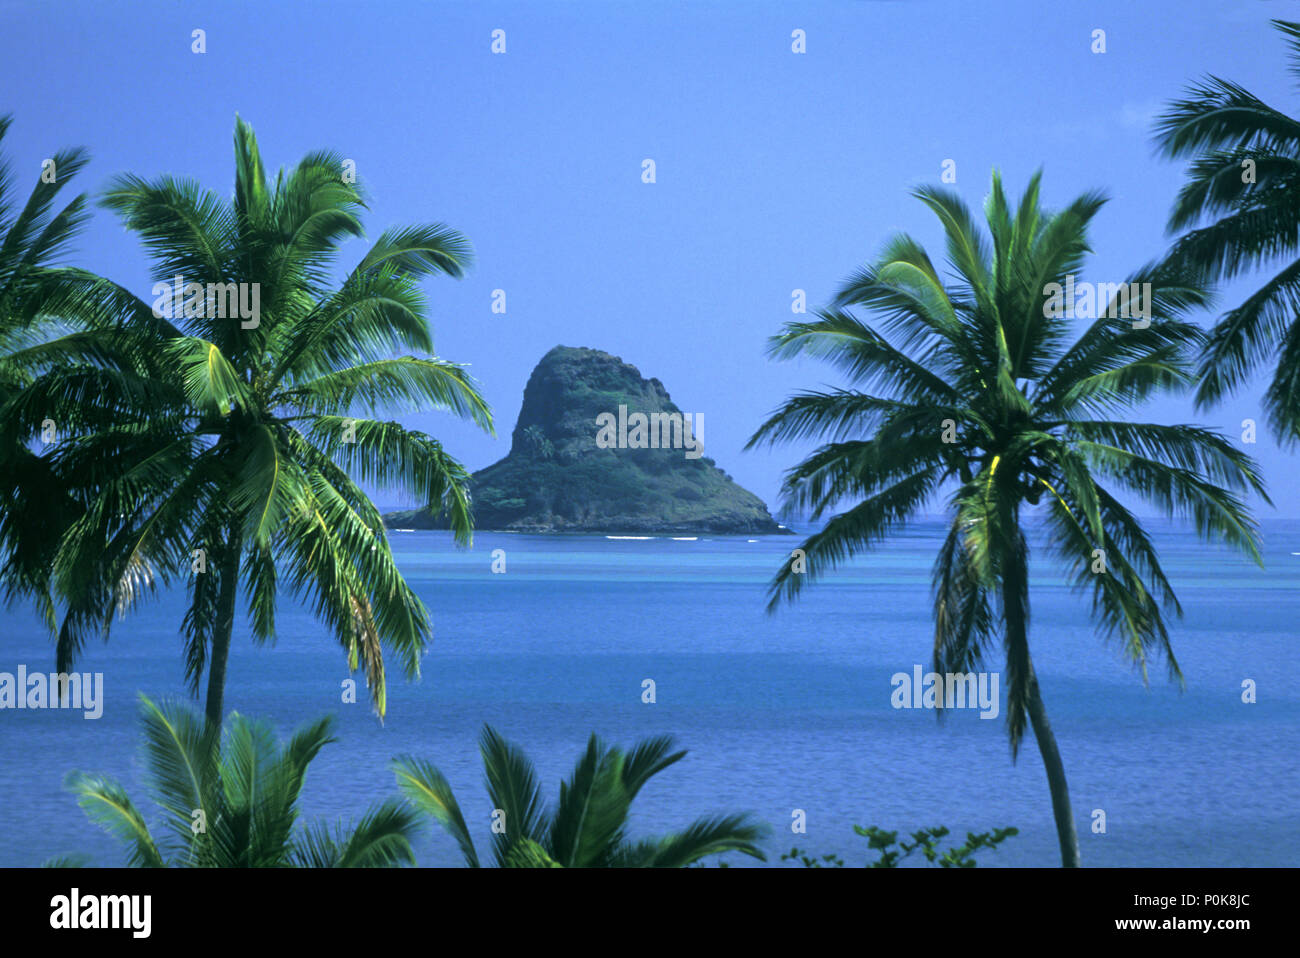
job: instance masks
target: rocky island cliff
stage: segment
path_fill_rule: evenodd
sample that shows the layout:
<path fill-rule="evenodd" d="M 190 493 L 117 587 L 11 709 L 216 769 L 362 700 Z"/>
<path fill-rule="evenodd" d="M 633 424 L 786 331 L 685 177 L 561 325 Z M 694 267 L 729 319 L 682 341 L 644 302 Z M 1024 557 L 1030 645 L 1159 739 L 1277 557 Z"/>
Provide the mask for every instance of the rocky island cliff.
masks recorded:
<path fill-rule="evenodd" d="M 470 485 L 476 529 L 538 533 L 672 534 L 683 533 L 747 534 L 788 532 L 772 518 L 761 498 L 739 486 L 703 452 L 700 416 L 678 410 L 660 380 L 643 378 L 637 368 L 601 350 L 556 346 L 541 359 L 528 380 L 509 455 L 474 474 Z M 385 514 L 385 524 L 398 528 L 446 528 L 446 519 L 422 509 Z"/>

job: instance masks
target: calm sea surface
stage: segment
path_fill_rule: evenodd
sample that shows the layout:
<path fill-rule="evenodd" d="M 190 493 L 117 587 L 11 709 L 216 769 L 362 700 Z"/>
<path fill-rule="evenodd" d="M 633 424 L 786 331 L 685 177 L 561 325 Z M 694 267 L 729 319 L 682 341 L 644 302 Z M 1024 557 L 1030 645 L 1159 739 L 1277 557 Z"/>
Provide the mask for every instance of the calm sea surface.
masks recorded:
<path fill-rule="evenodd" d="M 623 540 L 478 534 L 473 550 L 457 550 L 443 532 L 393 532 L 399 565 L 434 614 L 436 638 L 417 682 L 390 675 L 389 713 L 381 726 L 365 702 L 342 704 L 345 657 L 307 612 L 284 600 L 275 647 L 254 647 L 245 630 L 236 636 L 226 692 L 226 708 L 272 720 L 283 734 L 306 719 L 333 712 L 340 741 L 326 748 L 310 770 L 302 803 L 307 817 L 352 818 L 396 790 L 388 760 L 401 752 L 428 758 L 448 775 L 484 851 L 491 819 L 475 740 L 489 722 L 533 756 L 551 802 L 592 730 L 622 745 L 651 734 L 674 733 L 690 755 L 646 786 L 634 808 L 633 832 L 648 835 L 679 827 L 708 812 L 748 810 L 773 825 L 769 859 L 793 845 L 863 863 L 866 842 L 852 833 L 854 823 L 904 831 L 944 823 L 958 833 L 1014 824 L 1022 834 L 978 858 L 982 866 L 1059 863 L 1045 776 L 1031 737 L 1013 765 L 1002 712 L 995 721 L 956 711 L 941 725 L 931 711 L 893 709 L 890 676 L 928 662 L 931 638 L 929 574 L 942 532 L 938 523 L 921 523 L 813 588 L 774 617 L 764 614 L 764 584 L 797 541 L 786 537 Z M 1074 593 L 1043 548 L 1034 553 L 1031 643 L 1045 699 L 1065 763 L 1086 866 L 1287 866 L 1300 851 L 1300 690 L 1293 679 L 1300 619 L 1300 522 L 1265 523 L 1266 567 L 1202 543 L 1181 527 L 1153 523 L 1166 569 L 1186 610 L 1171 632 L 1188 685 L 1182 693 L 1154 663 L 1149 686 L 1089 624 L 1090 600 Z M 136 694 L 183 695 L 180 629 L 183 595 L 162 595 L 115 625 L 111 643 L 90 645 L 77 670 L 105 673 L 105 713 L 95 722 L 65 711 L 0 711 L 0 865 L 36 865 L 57 853 L 86 852 L 101 866 L 123 863 L 117 843 L 89 823 L 61 782 L 71 768 L 118 776 L 149 817 L 154 811 L 141 784 Z M 0 612 L 0 672 L 52 670 L 53 648 L 30 612 Z M 417 849 L 421 865 L 459 864 L 453 840 L 430 827 Z M 1242 683 L 1250 678 L 1258 687 L 1256 704 L 1242 704 Z M 807 834 L 790 832 L 795 809 L 806 813 Z M 506 573 L 491 573 L 494 549 L 505 549 Z M 656 703 L 642 703 L 643 680 L 655 681 Z M 1099 811 L 1105 813 L 1105 834 L 1090 828 Z"/>

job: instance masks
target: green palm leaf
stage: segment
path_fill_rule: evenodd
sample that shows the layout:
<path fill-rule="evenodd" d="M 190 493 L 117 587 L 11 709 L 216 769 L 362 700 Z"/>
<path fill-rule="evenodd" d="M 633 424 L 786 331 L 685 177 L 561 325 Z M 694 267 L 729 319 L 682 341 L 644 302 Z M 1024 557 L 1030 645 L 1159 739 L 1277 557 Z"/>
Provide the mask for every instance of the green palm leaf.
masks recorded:
<path fill-rule="evenodd" d="M 607 746 L 593 734 L 569 779 L 561 783 L 558 804 L 548 810 L 542 803 L 533 766 L 522 751 L 486 725 L 480 743 L 493 811 L 494 858 L 499 867 L 516 868 L 595 867 L 684 867 L 704 857 L 737 851 L 763 860 L 763 853 L 756 843 L 766 830 L 746 815 L 720 815 L 699 819 L 684 831 L 659 839 L 628 840 L 624 832 L 631 803 L 650 778 L 684 758 L 686 751 L 673 751 L 674 738 L 664 735 L 639 741 L 629 752 Z M 461 810 L 444 776 L 430 763 L 404 756 L 393 761 L 400 789 L 415 807 L 429 815 L 457 841 L 469 866 L 478 867 L 479 861 Z"/>
<path fill-rule="evenodd" d="M 493 838 L 494 852 L 498 865 L 504 864 L 520 841 L 539 842 L 544 836 L 544 806 L 534 767 L 522 750 L 506 742 L 491 726 L 485 725 L 480 737 L 480 750 L 486 774 L 489 797 L 495 809 L 504 814 L 504 831 L 495 832 Z"/>
<path fill-rule="evenodd" d="M 1300 438 L 1300 327 L 1296 319 L 1300 293 L 1300 211 L 1293 200 L 1300 183 L 1300 120 L 1268 104 L 1237 83 L 1211 76 L 1190 88 L 1182 99 L 1171 102 L 1156 124 L 1156 141 L 1167 157 L 1188 159 L 1187 177 L 1167 223 L 1170 233 L 1181 233 L 1166 257 L 1167 267 L 1211 281 L 1235 277 L 1249 271 L 1266 270 L 1269 278 L 1240 304 L 1224 313 L 1213 327 L 1200 359 L 1198 401 L 1203 406 L 1217 403 L 1241 387 L 1256 369 L 1271 361 L 1275 369 L 1262 402 L 1270 425 L 1281 442 L 1288 445 Z M 1272 24 L 1284 36 L 1293 75 L 1300 52 L 1300 23 L 1273 19 Z"/>
<path fill-rule="evenodd" d="M 132 803 L 120 784 L 106 777 L 73 771 L 65 780 L 65 787 L 77 794 L 78 802 L 90 820 L 103 828 L 128 846 L 128 862 L 135 867 L 164 867 L 165 863 L 141 815 Z"/>
<path fill-rule="evenodd" d="M 408 756 L 403 756 L 394 760 L 393 765 L 400 790 L 415 807 L 434 818 L 457 842 L 469 867 L 479 867 L 478 855 L 458 803 L 444 775 L 428 762 Z"/>

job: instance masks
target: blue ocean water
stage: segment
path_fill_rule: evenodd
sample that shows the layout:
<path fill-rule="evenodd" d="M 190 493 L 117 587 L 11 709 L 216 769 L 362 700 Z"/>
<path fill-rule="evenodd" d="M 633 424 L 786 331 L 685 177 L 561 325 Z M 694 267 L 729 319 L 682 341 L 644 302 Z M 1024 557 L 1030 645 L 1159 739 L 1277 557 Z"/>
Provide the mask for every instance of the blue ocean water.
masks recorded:
<path fill-rule="evenodd" d="M 491 816 L 475 741 L 488 721 L 533 756 L 551 802 L 592 731 L 627 746 L 639 737 L 673 732 L 690 755 L 651 782 L 638 798 L 632 824 L 636 835 L 670 831 L 708 812 L 748 810 L 772 825 L 769 860 L 795 845 L 862 864 L 868 856 L 854 823 L 901 831 L 945 823 L 957 834 L 1014 824 L 1021 834 L 979 858 L 981 866 L 1055 865 L 1059 860 L 1044 772 L 1031 737 L 1013 764 L 1002 712 L 995 722 L 961 710 L 939 723 L 931 711 L 893 709 L 891 676 L 928 663 L 931 637 L 929 574 L 943 528 L 924 521 L 811 588 L 795 605 L 766 616 L 764 585 L 797 542 L 787 537 L 620 540 L 479 533 L 471 550 L 457 550 L 444 532 L 393 532 L 399 564 L 435 616 L 435 641 L 415 683 L 391 674 L 388 719 L 381 725 L 365 702 L 342 704 L 345 658 L 307 611 L 283 602 L 275 647 L 257 647 L 237 633 L 226 690 L 226 708 L 272 720 L 283 734 L 310 717 L 335 713 L 340 741 L 327 747 L 310 771 L 302 802 L 307 817 L 350 818 L 395 791 L 390 757 L 407 752 L 434 761 L 451 780 L 482 850 L 488 846 Z M 1031 644 L 1047 708 L 1065 761 L 1085 866 L 1285 866 L 1300 853 L 1300 691 L 1288 670 L 1300 620 L 1300 522 L 1264 525 L 1266 560 L 1262 569 L 1230 551 L 1202 544 L 1185 527 L 1152 523 L 1163 560 L 1186 611 L 1171 631 L 1187 684 L 1182 692 L 1155 663 L 1148 686 L 1090 624 L 1088 598 L 1075 594 L 1042 548 L 1033 557 Z M 56 854 L 84 851 L 102 866 L 123 863 L 120 847 L 86 819 L 61 783 L 70 768 L 113 774 L 151 815 L 141 780 L 136 695 L 184 695 L 179 634 L 183 596 L 163 595 L 115 625 L 110 643 L 91 645 L 77 668 L 105 673 L 105 709 L 98 721 L 68 711 L 0 711 L 0 866 L 35 865 Z M 53 648 L 30 612 L 0 612 L 0 672 L 52 670 Z M 431 827 L 416 849 L 422 865 L 459 864 L 455 843 Z M 1242 703 L 1242 682 L 1256 682 L 1258 702 Z M 505 550 L 506 573 L 491 573 L 494 549 Z M 806 815 L 806 834 L 790 831 L 795 809 Z M 656 702 L 642 702 L 644 679 L 655 681 Z M 1105 813 L 1105 833 L 1091 829 L 1098 811 Z"/>

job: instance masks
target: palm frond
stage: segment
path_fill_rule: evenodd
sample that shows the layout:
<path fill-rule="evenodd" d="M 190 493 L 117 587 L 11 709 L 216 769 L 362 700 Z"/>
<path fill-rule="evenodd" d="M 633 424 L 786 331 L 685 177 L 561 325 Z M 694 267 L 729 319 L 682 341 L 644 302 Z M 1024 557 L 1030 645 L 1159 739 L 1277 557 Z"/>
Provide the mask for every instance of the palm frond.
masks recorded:
<path fill-rule="evenodd" d="M 400 790 L 415 807 L 434 818 L 457 842 L 468 866 L 476 868 L 480 866 L 478 855 L 459 806 L 450 785 L 443 774 L 428 762 L 408 756 L 401 756 L 392 761 Z"/>

